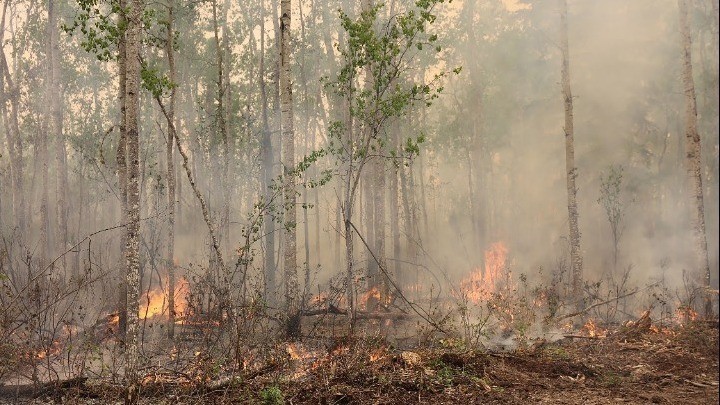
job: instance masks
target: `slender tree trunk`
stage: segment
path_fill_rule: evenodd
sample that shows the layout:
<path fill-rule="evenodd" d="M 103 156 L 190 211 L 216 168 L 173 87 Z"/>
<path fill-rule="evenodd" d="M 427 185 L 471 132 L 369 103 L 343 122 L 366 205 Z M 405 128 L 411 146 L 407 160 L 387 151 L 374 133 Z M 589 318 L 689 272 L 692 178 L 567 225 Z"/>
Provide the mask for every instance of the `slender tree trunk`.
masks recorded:
<path fill-rule="evenodd" d="M 296 229 L 296 201 L 294 168 L 295 164 L 295 155 L 293 120 L 293 104 L 290 61 L 291 53 L 290 35 L 291 25 L 291 0 L 281 0 L 281 7 L 280 28 L 281 33 L 280 62 L 281 133 L 283 141 L 282 150 L 282 161 L 283 165 L 285 218 L 284 243 L 284 258 L 283 263 L 285 279 L 285 292 L 286 308 L 289 319 L 287 327 L 287 334 L 291 337 L 298 337 L 300 332 L 298 292 Z"/>
<path fill-rule="evenodd" d="M 393 166 L 389 174 L 389 183 L 390 202 L 389 206 L 390 212 L 390 222 L 393 252 L 394 264 L 393 269 L 398 285 L 405 286 L 406 281 L 402 269 L 401 261 L 402 257 L 400 238 L 399 213 L 399 184 L 398 177 L 399 171 L 397 167 Z M 393 123 L 391 131 L 391 146 L 397 150 L 401 147 L 399 133 L 399 123 L 397 119 Z"/>
<path fill-rule="evenodd" d="M 564 131 L 565 135 L 566 169 L 568 205 L 568 215 L 571 261 L 572 286 L 575 303 L 580 310 L 583 306 L 583 260 L 581 248 L 577 202 L 577 189 L 576 185 L 577 169 L 575 165 L 574 148 L 573 103 L 570 82 L 567 10 L 567 0 L 560 0 L 561 36 L 562 67 L 561 71 L 562 91 L 565 109 L 565 122 Z"/>
<path fill-rule="evenodd" d="M 271 132 L 269 125 L 267 91 L 265 79 L 265 8 L 263 3 L 261 8 L 260 39 L 260 59 L 259 76 L 262 110 L 262 138 L 261 142 L 262 158 L 262 192 L 265 197 L 264 199 L 266 204 L 270 204 L 273 197 L 273 190 L 271 189 L 273 174 L 273 152 Z M 276 272 L 274 255 L 275 253 L 275 244 L 274 221 L 272 217 L 264 218 L 263 226 L 265 245 L 264 259 L 265 281 L 265 296 L 267 300 L 274 301 L 276 290 Z"/>
<path fill-rule="evenodd" d="M 131 0 L 128 5 L 129 12 L 127 21 L 126 40 L 126 83 L 125 92 L 127 143 L 127 182 L 128 224 L 126 228 L 126 249 L 125 254 L 127 270 L 127 308 L 126 363 L 125 375 L 126 383 L 126 404 L 133 404 L 138 402 L 138 377 L 137 373 L 138 353 L 138 336 L 139 324 L 138 320 L 140 283 L 139 230 L 140 221 L 140 176 L 139 153 L 140 149 L 138 121 L 140 110 L 140 52 L 142 44 L 142 20 L 144 8 L 143 0 Z"/>
<path fill-rule="evenodd" d="M 310 284 L 310 269 L 311 265 L 310 246 L 308 211 L 308 187 L 303 187 L 302 195 L 303 203 L 303 231 L 305 259 L 304 270 L 304 292 L 301 304 L 304 306 L 305 300 L 305 294 L 309 294 Z M 305 75 L 307 59 L 303 52 L 303 56 L 300 71 L 300 81 L 303 94 L 302 99 L 304 106 L 304 113 L 306 117 L 310 117 L 310 109 L 307 79 Z M 303 120 L 303 132 L 304 154 L 309 155 L 311 151 L 311 147 L 309 143 L 310 118 Z M 301 33 L 301 40 L 303 44 L 306 42 L 304 17 L 303 12 L 302 1 L 298 2 Z M 307 174 L 311 173 L 308 170 Z"/>
<path fill-rule="evenodd" d="M 68 188 L 67 155 L 65 145 L 65 139 L 63 128 L 63 108 L 60 102 L 63 98 L 63 91 L 61 81 L 60 56 L 58 37 L 57 12 L 53 11 L 49 19 L 51 57 L 52 91 L 50 102 L 52 128 L 55 150 L 56 172 L 56 205 L 57 239 L 61 251 L 65 251 L 68 246 L 69 230 L 68 220 L 69 212 L 69 203 L 67 198 Z M 63 254 L 60 263 L 64 271 L 66 270 L 66 259 Z M 50 4 L 54 4 L 57 0 L 51 0 Z M 76 273 L 72 276 L 79 277 Z"/>
<path fill-rule="evenodd" d="M 12 186 L 12 201 L 15 224 L 21 237 L 25 234 L 26 220 L 24 181 L 23 144 L 19 128 L 18 114 L 19 104 L 19 89 L 12 79 L 4 49 L 0 46 L 0 89 L 2 93 L 3 107 L 3 120 L 5 125 L 8 142 L 8 151 L 10 155 Z M 5 25 L 6 14 L 9 0 L 5 0 L 3 7 L 3 13 L 0 25 L 0 40 L 4 41 Z M 9 101 L 9 110 L 6 106 L 5 101 Z"/>
<path fill-rule="evenodd" d="M 168 132 L 166 142 L 167 179 L 168 227 L 168 235 L 166 265 L 168 269 L 168 305 L 169 311 L 168 334 L 170 339 L 174 339 L 176 314 L 175 305 L 176 273 L 174 252 L 175 246 L 175 228 L 176 184 L 174 160 L 174 142 L 176 126 L 175 121 L 176 87 L 170 88 L 170 98 L 167 110 Z M 174 0 L 170 0 L 168 7 L 168 19 L 166 43 L 166 52 L 171 83 L 176 84 L 176 72 L 174 54 Z"/>
<path fill-rule="evenodd" d="M 364 231 L 366 240 L 373 249 L 377 248 L 375 239 L 377 222 L 375 220 L 375 216 L 376 212 L 374 208 L 375 200 L 375 186 L 376 177 L 375 172 L 377 168 L 374 161 L 366 166 L 366 168 L 361 183 L 361 193 L 359 200 L 362 205 L 359 210 L 362 216 L 358 218 L 358 222 L 364 223 Z M 369 250 L 365 249 L 367 287 L 368 291 L 377 288 L 380 280 L 378 278 L 379 269 Z M 376 305 L 375 294 L 369 294 L 366 303 L 366 309 L 371 310 L 376 309 Z"/>
<path fill-rule="evenodd" d="M 386 263 L 385 240 L 386 234 L 385 230 L 386 226 L 385 215 L 386 183 L 385 162 L 385 158 L 375 159 L 374 165 L 374 174 L 375 182 L 373 191 L 374 219 L 374 248 L 376 257 L 379 263 L 376 263 L 376 277 L 377 283 L 381 288 L 381 300 L 386 300 L 390 291 L 390 283 L 387 277 L 380 272 L 378 268 L 387 269 Z M 372 262 L 376 261 L 371 257 Z"/>
<path fill-rule="evenodd" d="M 51 254 L 51 236 L 49 212 L 49 163 L 48 132 L 51 131 L 51 125 L 50 109 L 46 103 L 43 108 L 43 112 L 42 125 L 39 132 L 39 139 L 35 142 L 38 149 L 42 173 L 41 174 L 40 217 L 41 221 L 40 232 L 40 268 L 44 269 L 47 263 L 47 258 Z M 46 70 L 45 83 L 45 92 L 46 100 L 50 100 L 51 105 L 53 97 L 52 80 L 52 56 L 51 23 L 54 19 L 54 5 L 52 0 L 48 0 L 48 24 L 46 28 L 46 57 L 45 66 Z"/>
<path fill-rule="evenodd" d="M 682 76 L 685 99 L 685 138 L 686 166 L 690 184 L 689 191 L 692 203 L 691 205 L 692 213 L 691 221 L 693 229 L 696 266 L 703 280 L 703 285 L 706 289 L 704 296 L 704 307 L 705 315 L 708 319 L 713 316 L 712 297 L 710 290 L 710 284 L 711 274 L 709 264 L 706 231 L 704 213 L 704 201 L 702 179 L 702 161 L 701 141 L 698 127 L 696 97 L 691 54 L 692 42 L 688 12 L 688 0 L 678 0 L 680 23 L 680 30 L 683 52 L 683 65 Z"/>
<path fill-rule="evenodd" d="M 225 93 L 227 84 L 224 81 L 225 77 L 224 68 L 223 47 L 221 42 L 217 6 L 217 0 L 212 1 L 214 38 L 216 49 L 217 87 L 218 91 L 217 100 L 218 104 L 217 113 L 217 123 L 220 133 L 223 146 L 223 154 L 221 182 L 222 194 L 221 234 L 226 246 L 229 242 L 229 219 L 230 187 L 229 183 L 230 157 L 231 151 L 229 142 L 226 112 Z M 221 41 L 227 41 L 225 30 Z M 226 297 L 221 297 L 221 301 L 225 301 Z"/>
<path fill-rule="evenodd" d="M 127 58 L 126 51 L 126 37 L 122 34 L 119 39 L 118 48 L 118 69 L 119 91 L 118 97 L 120 110 L 119 119 L 119 137 L 116 156 L 119 195 L 120 197 L 120 224 L 128 224 L 127 185 L 127 138 L 126 115 L 126 62 Z M 126 281 L 121 281 L 119 288 L 119 298 L 118 302 L 119 322 L 119 329 L 120 333 L 124 338 L 127 328 L 127 286 Z M 120 243 L 120 248 L 121 258 L 125 257 L 127 241 L 127 234 L 122 233 Z M 120 12 L 118 20 L 118 25 L 124 25 L 126 21 L 125 15 Z M 120 0 L 120 8 L 124 10 L 127 6 L 127 0 Z M 122 274 L 127 274 L 127 266 L 121 266 Z"/>

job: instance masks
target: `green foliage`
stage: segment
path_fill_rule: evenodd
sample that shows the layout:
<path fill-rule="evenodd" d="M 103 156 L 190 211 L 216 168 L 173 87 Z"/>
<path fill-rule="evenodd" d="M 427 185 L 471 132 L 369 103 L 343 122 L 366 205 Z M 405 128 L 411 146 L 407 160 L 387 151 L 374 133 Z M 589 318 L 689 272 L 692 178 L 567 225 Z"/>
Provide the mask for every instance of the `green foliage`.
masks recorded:
<path fill-rule="evenodd" d="M 280 405 L 284 404 L 284 397 L 279 387 L 275 385 L 265 388 L 260 392 L 260 396 L 264 405 Z"/>
<path fill-rule="evenodd" d="M 121 8 L 118 0 L 105 1 L 101 0 L 76 0 L 78 8 L 71 24 L 62 24 L 61 29 L 71 36 L 78 28 L 82 34 L 80 45 L 86 51 L 93 54 L 101 61 L 106 61 L 116 60 L 117 54 L 117 45 L 127 26 L 126 20 L 118 18 L 129 10 Z"/>
<path fill-rule="evenodd" d="M 438 84 L 447 72 L 438 73 L 428 82 L 413 83 L 409 78 L 415 59 L 426 46 L 438 53 L 442 48 L 435 45 L 439 36 L 427 33 L 428 27 L 437 19 L 432 9 L 445 0 L 421 0 L 415 2 L 415 7 L 384 22 L 379 22 L 379 12 L 385 5 L 379 4 L 363 12 L 356 20 L 340 10 L 341 25 L 347 35 L 347 46 L 340 51 L 345 61 L 334 81 L 327 84 L 335 93 L 349 101 L 349 113 L 354 120 L 360 123 L 366 136 L 370 136 L 374 142 L 339 146 L 331 140 L 331 151 L 340 154 L 350 155 L 352 160 L 362 160 L 372 152 L 382 151 L 387 145 L 383 137 L 383 129 L 388 120 L 404 115 L 414 104 L 419 103 L 429 107 L 444 89 Z M 419 145 L 424 142 L 424 134 L 408 139 L 401 152 L 411 155 L 419 153 Z M 346 128 L 338 122 L 330 126 L 330 137 L 341 141 Z M 391 151 L 391 155 L 397 157 L 397 152 Z M 459 67 L 453 71 L 459 73 Z"/>
<path fill-rule="evenodd" d="M 150 92 L 154 97 L 159 98 L 163 96 L 165 92 L 170 90 L 176 86 L 175 84 L 171 82 L 169 78 L 161 73 L 159 69 L 155 67 L 150 67 L 147 63 L 143 63 L 141 70 L 142 87 Z"/>
<path fill-rule="evenodd" d="M 73 35 L 78 29 L 82 35 L 81 45 L 84 50 L 95 55 L 98 60 L 106 62 L 117 60 L 119 42 L 127 26 L 127 21 L 123 17 L 128 11 L 127 7 L 123 9 L 120 5 L 119 0 L 76 0 L 78 8 L 71 24 L 62 24 L 61 28 L 69 35 Z M 144 39 L 145 45 L 161 49 L 165 47 L 167 39 L 165 34 L 168 28 L 168 22 L 161 18 L 153 8 L 147 8 L 143 10 L 142 21 L 145 32 Z M 176 86 L 168 77 L 161 73 L 160 69 L 143 61 L 141 72 L 142 86 L 155 97 L 161 97 L 169 90 Z M 176 34 L 173 47 L 177 47 Z"/>

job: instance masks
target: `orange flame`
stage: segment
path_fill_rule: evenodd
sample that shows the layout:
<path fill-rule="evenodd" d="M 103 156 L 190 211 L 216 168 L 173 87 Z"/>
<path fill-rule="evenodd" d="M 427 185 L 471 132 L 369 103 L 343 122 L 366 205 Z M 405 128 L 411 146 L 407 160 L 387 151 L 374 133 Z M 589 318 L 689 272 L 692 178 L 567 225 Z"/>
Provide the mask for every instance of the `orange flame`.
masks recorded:
<path fill-rule="evenodd" d="M 62 350 L 63 346 L 59 341 L 53 341 L 49 346 L 39 351 L 35 355 L 36 359 L 42 360 L 48 357 L 60 354 Z"/>
<path fill-rule="evenodd" d="M 485 266 L 484 273 L 481 268 L 476 269 L 473 273 L 461 282 L 461 290 L 468 300 L 475 303 L 488 299 L 495 290 L 505 268 L 507 253 L 507 249 L 502 242 L 495 242 L 484 252 L 485 260 Z"/>
<path fill-rule="evenodd" d="M 310 305 L 316 307 L 321 307 L 325 305 L 328 300 L 328 293 L 326 292 L 320 292 L 320 293 L 310 298 Z"/>
<path fill-rule="evenodd" d="M 148 319 L 157 316 L 169 317 L 168 298 L 168 292 L 169 288 L 167 278 L 156 287 L 142 295 L 139 316 L 140 319 Z M 188 302 L 189 284 L 186 278 L 181 277 L 176 284 L 175 293 L 175 314 L 182 316 L 186 311 Z"/>
<path fill-rule="evenodd" d="M 370 362 L 374 362 L 379 360 L 385 357 L 386 353 L 386 352 L 385 348 L 379 348 L 374 351 L 370 354 L 369 359 Z"/>
<path fill-rule="evenodd" d="M 606 337 L 607 333 L 607 330 L 601 328 L 597 325 L 595 323 L 592 319 L 589 319 L 581 329 L 581 333 L 582 332 L 586 333 L 589 337 Z"/>
<path fill-rule="evenodd" d="M 689 306 L 681 306 L 675 310 L 675 321 L 678 325 L 683 326 L 694 321 L 698 319 L 698 313 L 694 309 Z"/>
<path fill-rule="evenodd" d="M 360 302 L 361 306 L 367 308 L 368 301 L 372 299 L 373 299 L 377 302 L 379 302 L 381 298 L 381 294 L 379 288 L 375 286 L 363 294 L 360 298 Z"/>

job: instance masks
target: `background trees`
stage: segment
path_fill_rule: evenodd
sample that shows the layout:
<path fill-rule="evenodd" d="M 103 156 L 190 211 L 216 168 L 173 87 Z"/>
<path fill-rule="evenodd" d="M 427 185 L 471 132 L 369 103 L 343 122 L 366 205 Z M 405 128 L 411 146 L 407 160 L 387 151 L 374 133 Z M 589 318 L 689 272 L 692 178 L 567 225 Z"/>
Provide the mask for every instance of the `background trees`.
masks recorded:
<path fill-rule="evenodd" d="M 694 285 L 716 286 L 718 248 L 717 3 L 707 0 L 687 3 L 687 27 L 681 26 L 675 1 L 569 1 L 567 35 L 573 59 L 572 96 L 557 91 L 564 55 L 559 5 L 532 1 L 392 1 L 362 9 L 357 2 L 300 0 L 291 3 L 265 0 L 147 3 L 139 16 L 136 2 L 84 0 L 70 3 L 4 0 L 0 25 L 0 235 L 0 268 L 7 291 L 19 294 L 36 281 L 69 288 L 81 284 L 91 305 L 71 317 L 93 321 L 139 300 L 141 309 L 155 287 L 165 293 L 170 328 L 188 312 L 168 309 L 188 300 L 194 313 L 227 323 L 259 306 L 276 318 L 286 315 L 276 292 L 288 290 L 293 312 L 308 309 L 313 297 L 338 290 L 332 303 L 344 311 L 390 308 L 398 294 L 442 285 L 444 295 L 476 268 L 486 269 L 486 251 L 502 241 L 514 269 L 539 282 L 554 277 L 563 294 L 582 293 L 588 303 L 597 298 L 590 287 L 613 267 L 634 269 L 629 278 L 637 285 L 663 278 L 672 288 L 683 285 L 683 269 L 693 276 Z M 620 193 L 634 203 L 625 207 L 623 239 L 613 238 L 601 204 L 604 170 L 624 167 Z M 697 131 L 692 134 L 697 185 L 686 182 L 685 99 L 679 94 L 695 83 Z M 703 223 L 701 215 L 684 215 L 703 197 L 709 272 L 695 263 L 693 232 Z M 575 164 L 565 168 L 562 101 L 572 101 Z M 576 180 L 577 230 L 584 237 L 581 250 L 567 213 L 569 177 Z M 586 284 L 571 279 L 581 253 Z M 174 299 L 184 284 L 190 284 L 190 299 Z M 681 47 L 680 30 L 693 41 Z M 137 281 L 137 289 L 117 288 Z M 237 335 L 249 333 L 236 322 Z M 460 74 L 445 75 L 461 65 Z M 130 315 L 128 332 L 137 321 Z"/>

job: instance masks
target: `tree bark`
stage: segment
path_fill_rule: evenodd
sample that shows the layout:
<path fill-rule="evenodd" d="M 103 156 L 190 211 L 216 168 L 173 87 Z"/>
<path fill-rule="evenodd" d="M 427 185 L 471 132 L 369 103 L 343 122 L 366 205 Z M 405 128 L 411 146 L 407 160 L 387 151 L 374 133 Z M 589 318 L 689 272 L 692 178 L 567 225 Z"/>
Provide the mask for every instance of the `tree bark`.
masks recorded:
<path fill-rule="evenodd" d="M 51 129 L 54 140 L 56 165 L 55 169 L 56 175 L 56 207 L 57 241 L 60 246 L 59 251 L 63 252 L 68 248 L 69 229 L 68 220 L 69 212 L 67 195 L 68 189 L 67 155 L 63 130 L 63 108 L 60 101 L 63 97 L 63 90 L 61 84 L 60 53 L 58 39 L 57 11 L 49 14 L 49 33 L 51 57 L 52 94 L 50 99 Z M 67 263 L 64 254 L 59 263 L 65 272 Z M 55 0 L 50 0 L 50 4 L 54 6 Z M 79 276 L 76 272 L 73 276 L 77 278 Z"/>
<path fill-rule="evenodd" d="M 45 104 L 43 108 L 43 119 L 36 145 L 38 149 L 42 173 L 41 172 L 40 209 L 40 254 L 39 260 L 41 269 L 44 269 L 47 264 L 47 258 L 51 254 L 51 234 L 49 212 L 49 150 L 48 146 L 49 138 L 48 134 L 51 130 L 52 125 L 51 121 L 49 105 Z M 48 24 L 46 27 L 46 55 L 45 66 L 46 70 L 45 83 L 45 92 L 46 100 L 50 100 L 51 105 L 53 97 L 52 80 L 52 55 L 51 24 L 54 18 L 54 5 L 52 0 L 48 0 Z"/>
<path fill-rule="evenodd" d="M 176 195 L 176 184 L 174 160 L 174 142 L 176 126 L 175 118 L 176 89 L 174 85 L 170 90 L 170 97 L 167 110 L 168 132 L 166 142 L 167 177 L 168 227 L 168 235 L 166 265 L 168 269 L 168 306 L 169 310 L 168 335 L 170 339 L 174 339 L 176 314 L 175 307 L 176 274 L 174 253 L 175 243 L 175 217 Z M 174 49 L 174 0 L 170 0 L 168 7 L 168 21 L 166 43 L 166 50 L 169 72 L 169 79 L 172 84 L 176 84 L 176 73 Z"/>
<path fill-rule="evenodd" d="M 283 189 L 285 210 L 284 225 L 284 252 L 283 263 L 285 279 L 285 292 L 286 308 L 289 319 L 287 326 L 287 333 L 289 337 L 298 337 L 300 332 L 298 292 L 296 229 L 296 208 L 295 175 L 294 171 L 295 161 L 294 129 L 293 124 L 293 105 L 290 58 L 291 54 L 290 44 L 291 26 L 291 0 L 281 0 L 280 30 L 281 34 L 280 61 L 281 132 L 283 141 L 282 148 L 282 156 L 284 185 Z"/>
<path fill-rule="evenodd" d="M 263 3 L 261 8 L 260 39 L 260 59 L 259 76 L 262 110 L 262 138 L 261 142 L 262 166 L 262 192 L 265 197 L 265 204 L 270 204 L 273 197 L 273 190 L 271 189 L 273 174 L 273 150 L 271 133 L 269 125 L 267 91 L 265 76 L 265 8 Z M 276 272 L 274 255 L 275 247 L 274 218 L 270 217 L 264 219 L 263 228 L 265 243 L 264 260 L 265 286 L 265 296 L 267 300 L 273 301 L 276 293 L 276 282 L 275 278 Z"/>
<path fill-rule="evenodd" d="M 120 110 L 119 121 L 119 136 L 116 154 L 116 160 L 118 181 L 118 185 L 120 200 L 120 224 L 128 224 L 127 183 L 127 138 L 126 115 L 126 62 L 127 58 L 126 51 L 126 37 L 122 34 L 119 39 L 118 48 L 118 72 L 119 88 L 118 98 Z M 127 286 L 126 281 L 121 281 L 119 288 L 119 295 L 117 312 L 119 312 L 119 332 L 121 336 L 125 336 L 127 328 Z M 120 249 L 121 257 L 125 258 L 127 239 L 127 233 L 122 233 L 120 243 Z M 118 21 L 118 25 L 124 25 L 126 22 L 126 17 L 124 13 L 119 13 Z M 120 9 L 126 9 L 127 5 L 127 0 L 120 0 Z M 127 267 L 123 266 L 121 274 L 127 274 Z"/>
<path fill-rule="evenodd" d="M 2 102 L 3 116 L 8 142 L 8 151 L 10 159 L 12 187 L 12 202 L 15 221 L 14 225 L 19 231 L 21 237 L 25 234 L 26 220 L 24 182 L 23 142 L 20 134 L 18 117 L 19 101 L 19 87 L 14 82 L 10 72 L 4 48 L 0 47 L 0 92 L 2 92 Z M 0 41 L 4 42 L 5 22 L 9 0 L 6 0 L 3 5 L 3 13 L 0 25 Z M 9 100 L 9 109 L 5 106 Z"/>
<path fill-rule="evenodd" d="M 577 169 L 575 165 L 574 148 L 573 103 L 570 82 L 567 12 L 567 0 L 559 0 L 560 4 L 562 65 L 561 70 L 562 91 L 564 103 L 565 119 L 564 131 L 565 135 L 566 169 L 566 181 L 567 187 L 569 231 L 571 262 L 572 285 L 575 303 L 578 308 L 583 308 L 583 259 L 581 249 L 581 236 L 578 223 L 577 192 L 576 182 L 577 174 Z"/>
<path fill-rule="evenodd" d="M 138 121 L 140 111 L 139 107 L 140 75 L 140 52 L 142 44 L 142 21 L 144 5 L 142 0 L 131 0 L 128 5 L 127 28 L 125 33 L 126 37 L 126 84 L 125 91 L 127 146 L 127 181 L 128 223 L 126 227 L 126 245 L 125 256 L 126 260 L 127 298 L 127 325 L 125 363 L 126 404 L 133 404 L 138 402 L 138 377 L 137 373 L 138 353 L 138 334 L 139 324 L 138 320 L 140 283 L 139 240 L 140 198 L 139 134 Z"/>
<path fill-rule="evenodd" d="M 399 285 L 404 287 L 406 282 L 402 269 L 401 261 L 402 257 L 400 238 L 399 217 L 399 185 L 398 176 L 399 172 L 397 164 L 402 165 L 402 161 L 398 161 L 391 169 L 389 176 L 389 186 L 390 202 L 389 206 L 390 212 L 390 222 L 394 263 L 393 267 L 395 277 Z M 391 144 L 393 148 L 399 151 L 402 146 L 400 143 L 399 128 L 399 123 L 397 119 L 393 123 L 391 129 Z"/>
<path fill-rule="evenodd" d="M 217 124 L 220 132 L 223 149 L 222 173 L 221 178 L 222 195 L 221 234 L 226 246 L 229 242 L 229 206 L 230 200 L 229 191 L 230 187 L 228 178 L 230 166 L 230 151 L 226 112 L 225 93 L 226 89 L 225 76 L 224 70 L 225 70 L 223 54 L 224 50 L 221 41 L 225 41 L 227 41 L 225 29 L 221 40 L 220 35 L 220 29 L 218 19 L 217 0 L 214 0 L 212 4 L 213 16 L 213 26 L 216 51 L 217 85 L 217 100 L 218 104 L 217 113 Z"/>
<path fill-rule="evenodd" d="M 703 285 L 706 290 L 704 296 L 704 315 L 709 319 L 713 316 L 712 297 L 710 290 L 711 274 L 709 264 L 706 231 L 704 213 L 704 202 L 702 178 L 702 156 L 700 135 L 698 131 L 698 125 L 696 96 L 692 64 L 692 42 L 688 12 L 688 0 L 678 0 L 681 39 L 682 43 L 683 59 L 682 78 L 685 100 L 685 158 L 686 168 L 690 183 L 688 190 L 692 202 L 691 206 L 692 212 L 691 221 L 694 238 L 695 265 L 703 280 Z"/>

